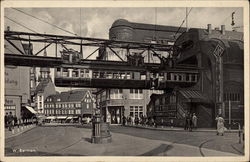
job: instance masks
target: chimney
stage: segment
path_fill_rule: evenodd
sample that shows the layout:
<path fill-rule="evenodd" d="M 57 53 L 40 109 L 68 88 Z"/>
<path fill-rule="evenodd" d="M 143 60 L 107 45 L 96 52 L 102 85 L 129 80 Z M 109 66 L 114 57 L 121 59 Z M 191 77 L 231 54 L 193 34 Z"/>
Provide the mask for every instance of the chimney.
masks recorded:
<path fill-rule="evenodd" d="M 211 34 L 212 32 L 212 28 L 211 24 L 208 24 L 207 27 L 208 33 Z"/>
<path fill-rule="evenodd" d="M 218 32 L 219 28 L 220 27 L 215 27 L 215 31 L 216 29 Z"/>
<path fill-rule="evenodd" d="M 221 25 L 221 31 L 222 35 L 225 35 L 225 25 Z"/>

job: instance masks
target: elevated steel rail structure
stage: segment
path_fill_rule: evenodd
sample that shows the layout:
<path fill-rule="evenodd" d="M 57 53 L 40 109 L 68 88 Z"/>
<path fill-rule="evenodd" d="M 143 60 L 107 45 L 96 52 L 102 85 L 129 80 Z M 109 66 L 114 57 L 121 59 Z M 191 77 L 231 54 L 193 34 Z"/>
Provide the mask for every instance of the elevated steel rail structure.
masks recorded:
<path fill-rule="evenodd" d="M 198 82 L 199 76 L 199 70 L 197 67 L 188 65 L 174 65 L 168 66 L 163 63 L 165 62 L 157 63 L 144 62 L 141 64 L 135 65 L 124 59 L 116 51 L 116 49 L 125 49 L 127 57 L 131 55 L 131 50 L 138 50 L 140 55 L 147 54 L 148 58 L 153 55 L 161 58 L 159 52 L 167 52 L 171 53 L 173 50 L 173 45 L 167 44 L 146 43 L 142 42 L 122 41 L 108 40 L 104 39 L 81 37 L 56 35 L 48 34 L 30 33 L 10 31 L 5 31 L 4 36 L 5 40 L 19 52 L 17 53 L 9 53 L 5 52 L 5 65 L 37 67 L 44 67 L 55 68 L 55 85 L 63 87 L 81 87 L 104 88 L 120 88 L 124 89 L 128 88 L 147 89 L 163 89 L 163 90 L 177 86 L 185 87 L 192 86 Z M 79 50 L 79 61 L 71 61 L 63 59 L 58 52 L 58 45 L 60 45 L 67 51 L 71 51 L 66 47 L 67 45 L 76 46 Z M 98 56 L 103 57 L 106 49 L 109 49 L 120 61 L 100 60 L 91 60 L 87 58 L 99 51 Z M 48 48 L 48 47 L 54 44 L 55 50 L 55 54 L 53 57 L 43 56 L 39 56 L 40 53 Z M 83 56 L 83 47 L 87 47 L 85 46 L 98 47 L 86 57 Z M 29 45 L 25 52 L 15 45 L 14 41 L 20 41 Z M 47 44 L 36 52 L 32 51 L 32 45 L 37 43 L 45 43 Z"/>

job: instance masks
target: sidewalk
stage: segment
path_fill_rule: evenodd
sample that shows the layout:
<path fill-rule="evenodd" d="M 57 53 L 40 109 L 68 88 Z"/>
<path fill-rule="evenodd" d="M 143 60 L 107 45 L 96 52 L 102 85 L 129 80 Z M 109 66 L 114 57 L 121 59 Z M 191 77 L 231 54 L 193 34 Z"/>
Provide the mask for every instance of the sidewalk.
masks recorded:
<path fill-rule="evenodd" d="M 23 126 L 19 126 L 19 129 L 17 126 L 13 127 L 15 128 L 11 130 L 13 131 L 9 131 L 8 128 L 5 128 L 5 139 L 7 139 L 13 137 L 14 137 L 30 130 L 36 127 L 36 125 L 34 124 L 30 124 L 32 125 Z"/>
<path fill-rule="evenodd" d="M 175 127 L 166 127 L 158 126 L 157 128 L 148 126 L 134 125 L 125 125 L 125 127 L 131 127 L 145 129 L 157 130 L 168 131 L 188 131 L 183 129 L 185 128 Z M 216 132 L 217 130 L 213 128 L 196 128 L 198 129 L 194 129 L 191 131 L 196 132 Z M 237 133 L 240 131 L 236 129 L 230 129 L 232 130 L 227 130 L 224 132 L 229 133 Z"/>

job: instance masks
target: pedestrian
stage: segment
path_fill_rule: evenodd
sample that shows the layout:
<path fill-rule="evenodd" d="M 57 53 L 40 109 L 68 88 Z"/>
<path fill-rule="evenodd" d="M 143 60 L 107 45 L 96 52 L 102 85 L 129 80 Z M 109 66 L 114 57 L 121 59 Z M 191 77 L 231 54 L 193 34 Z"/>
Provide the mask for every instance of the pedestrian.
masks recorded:
<path fill-rule="evenodd" d="M 5 124 L 5 128 L 8 128 L 8 114 L 7 111 L 4 117 Z"/>
<path fill-rule="evenodd" d="M 191 119 L 191 115 L 192 114 L 188 113 L 186 119 L 187 126 L 187 130 L 191 131 L 192 130 L 191 127 L 192 126 Z"/>
<path fill-rule="evenodd" d="M 172 129 L 174 126 L 174 120 L 172 119 L 170 119 L 170 125 Z"/>
<path fill-rule="evenodd" d="M 135 125 L 138 125 L 139 119 L 137 115 L 135 118 Z"/>
<path fill-rule="evenodd" d="M 9 131 L 13 130 L 12 129 L 12 126 L 13 116 L 11 111 L 10 114 L 8 116 L 8 123 Z"/>
<path fill-rule="evenodd" d="M 14 126 L 18 125 L 17 124 L 17 118 L 15 114 L 13 117 L 14 122 Z"/>
<path fill-rule="evenodd" d="M 185 112 L 184 117 L 185 122 L 184 120 L 185 123 L 184 124 L 184 130 L 187 130 L 188 128 L 188 116 Z"/>
<path fill-rule="evenodd" d="M 117 124 L 120 124 L 120 116 L 117 116 Z"/>
<path fill-rule="evenodd" d="M 195 129 L 197 129 L 197 119 L 198 119 L 195 113 L 193 113 L 192 122 L 194 130 Z"/>
<path fill-rule="evenodd" d="M 131 125 L 134 125 L 135 124 L 135 120 L 134 116 L 131 116 Z"/>
<path fill-rule="evenodd" d="M 217 135 L 220 135 L 220 133 L 223 137 L 225 128 L 224 125 L 224 120 L 220 114 L 218 117 L 217 116 L 215 120 L 217 121 Z"/>
<path fill-rule="evenodd" d="M 127 119 L 126 118 L 123 114 L 123 121 L 122 119 L 123 125 L 124 127 L 126 124 Z"/>

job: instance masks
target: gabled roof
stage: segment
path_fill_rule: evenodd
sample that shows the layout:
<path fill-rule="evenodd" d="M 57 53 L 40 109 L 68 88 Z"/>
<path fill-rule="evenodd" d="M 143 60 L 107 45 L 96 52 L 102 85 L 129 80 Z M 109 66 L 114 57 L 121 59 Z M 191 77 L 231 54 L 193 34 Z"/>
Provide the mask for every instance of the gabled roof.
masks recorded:
<path fill-rule="evenodd" d="M 47 86 L 49 82 L 47 81 L 41 81 L 37 86 L 35 90 L 35 94 L 36 94 L 40 92 L 42 93 L 42 91 L 43 93 L 46 86 Z"/>
<path fill-rule="evenodd" d="M 60 102 L 79 102 L 83 100 L 88 92 L 88 90 L 71 90 L 73 91 L 61 92 L 63 93 L 48 96 L 47 99 L 50 98 L 52 98 L 52 101 L 50 102 L 59 102 L 58 99 L 60 99 Z M 89 93 L 90 95 L 91 97 L 91 93 Z"/>

